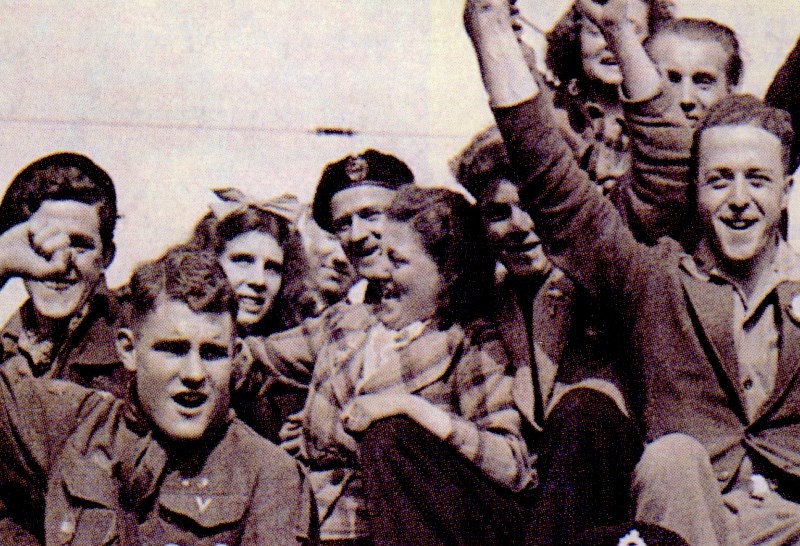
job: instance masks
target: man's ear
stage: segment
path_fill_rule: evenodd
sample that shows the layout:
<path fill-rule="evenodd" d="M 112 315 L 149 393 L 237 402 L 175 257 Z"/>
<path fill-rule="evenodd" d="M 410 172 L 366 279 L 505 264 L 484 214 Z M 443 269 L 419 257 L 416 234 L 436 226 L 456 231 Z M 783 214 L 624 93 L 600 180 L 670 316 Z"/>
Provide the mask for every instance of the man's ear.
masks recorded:
<path fill-rule="evenodd" d="M 786 210 L 788 207 L 794 180 L 793 175 L 786 176 L 786 182 L 783 194 L 781 198 L 781 206 L 782 210 Z"/>
<path fill-rule="evenodd" d="M 136 371 L 135 345 L 135 339 L 133 331 L 127 328 L 120 328 L 117 333 L 115 345 L 119 356 L 125 368 L 129 371 L 134 372 Z"/>
<path fill-rule="evenodd" d="M 116 250 L 116 246 L 112 240 L 108 245 L 104 245 L 103 252 L 103 267 L 104 269 L 109 267 L 115 256 Z"/>

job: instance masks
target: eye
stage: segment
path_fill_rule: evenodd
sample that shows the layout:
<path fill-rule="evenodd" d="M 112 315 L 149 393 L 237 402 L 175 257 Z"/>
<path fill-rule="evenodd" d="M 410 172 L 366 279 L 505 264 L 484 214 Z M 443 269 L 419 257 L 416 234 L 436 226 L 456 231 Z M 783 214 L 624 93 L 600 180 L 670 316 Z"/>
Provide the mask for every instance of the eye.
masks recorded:
<path fill-rule="evenodd" d="M 400 267 L 408 264 L 409 260 L 394 251 L 390 249 L 387 252 L 387 256 L 391 264 L 395 267 Z"/>
<path fill-rule="evenodd" d="M 228 349 L 226 346 L 214 344 L 203 344 L 200 348 L 200 356 L 203 360 L 212 361 L 226 359 L 229 357 Z"/>
<path fill-rule="evenodd" d="M 96 247 L 95 241 L 91 237 L 84 235 L 76 234 L 70 236 L 70 246 L 80 252 L 87 252 L 95 249 Z"/>
<path fill-rule="evenodd" d="M 283 264 L 273 260 L 267 260 L 264 265 L 264 270 L 267 272 L 275 273 L 279 275 L 283 273 Z"/>
<path fill-rule="evenodd" d="M 232 263 L 243 265 L 249 265 L 254 263 L 255 259 L 253 255 L 245 253 L 235 253 L 230 256 L 229 259 Z"/>
<path fill-rule="evenodd" d="M 724 189 L 729 186 L 729 180 L 721 175 L 716 174 L 710 176 L 705 179 L 705 185 L 709 186 L 713 189 L 717 190 Z"/>
<path fill-rule="evenodd" d="M 512 215 L 512 210 L 511 206 L 507 205 L 494 204 L 489 206 L 484 209 L 484 216 L 487 221 L 492 223 L 504 221 L 510 219 Z"/>
<path fill-rule="evenodd" d="M 696 86 L 702 89 L 707 89 L 713 86 L 717 83 L 717 79 L 713 75 L 705 73 L 696 74 L 693 78 L 693 81 Z"/>
<path fill-rule="evenodd" d="M 370 221 L 377 221 L 381 216 L 383 212 L 373 209 L 364 209 L 358 213 L 359 218 L 363 220 Z"/>
<path fill-rule="evenodd" d="M 332 226 L 334 233 L 340 235 L 344 233 L 350 229 L 351 223 L 350 218 L 344 218 L 338 220 L 334 222 Z"/>
<path fill-rule="evenodd" d="M 155 342 L 152 346 L 152 350 L 157 352 L 164 353 L 168 356 L 178 357 L 188 354 L 190 347 L 189 343 L 187 341 L 177 340 L 164 340 Z"/>
<path fill-rule="evenodd" d="M 671 83 L 675 84 L 680 83 L 682 79 L 682 75 L 678 72 L 670 70 L 671 71 L 667 71 L 667 78 Z"/>

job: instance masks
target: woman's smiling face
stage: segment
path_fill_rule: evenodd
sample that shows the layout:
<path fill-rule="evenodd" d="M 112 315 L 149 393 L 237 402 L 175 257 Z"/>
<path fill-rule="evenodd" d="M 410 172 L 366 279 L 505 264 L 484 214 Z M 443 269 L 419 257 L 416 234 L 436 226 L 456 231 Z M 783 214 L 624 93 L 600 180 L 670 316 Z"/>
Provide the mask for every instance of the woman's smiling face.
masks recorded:
<path fill-rule="evenodd" d="M 261 321 L 271 309 L 274 299 L 281 287 L 284 258 L 284 253 L 278 241 L 271 235 L 258 231 L 251 231 L 241 234 L 226 242 L 219 261 L 236 295 L 238 305 L 237 326 L 247 328 L 253 326 Z"/>
<path fill-rule="evenodd" d="M 436 264 L 426 251 L 418 234 L 409 223 L 387 221 L 384 227 L 382 245 L 390 264 L 389 278 L 384 284 L 381 304 L 378 311 L 378 318 L 389 328 L 400 329 L 416 321 L 425 321 L 434 318 L 438 315 L 441 291 L 445 283 Z"/>

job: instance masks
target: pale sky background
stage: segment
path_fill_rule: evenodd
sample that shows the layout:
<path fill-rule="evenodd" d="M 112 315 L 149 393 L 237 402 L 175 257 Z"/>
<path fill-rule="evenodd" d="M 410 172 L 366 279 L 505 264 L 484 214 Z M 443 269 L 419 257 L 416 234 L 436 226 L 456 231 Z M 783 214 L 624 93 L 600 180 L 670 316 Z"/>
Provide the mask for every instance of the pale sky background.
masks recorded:
<path fill-rule="evenodd" d="M 165 1 L 40 0 L 25 2 L 0 1 L 0 184 L 4 189 L 15 173 L 39 156 L 64 149 L 88 155 L 109 172 L 116 184 L 121 215 L 116 232 L 118 254 L 108 273 L 111 286 L 123 283 L 136 263 L 156 256 L 169 245 L 182 240 L 207 208 L 211 187 L 236 186 L 256 196 L 267 197 L 291 192 L 308 201 L 321 171 L 328 161 L 371 147 L 396 154 L 407 161 L 423 184 L 451 183 L 446 161 L 491 120 L 475 60 L 461 23 L 462 0 L 355 0 Z M 800 3 L 796 0 L 676 0 L 679 15 L 712 17 L 735 28 L 741 38 L 746 64 L 744 90 L 761 96 L 800 32 Z M 519 0 L 525 14 L 545 31 L 567 7 L 569 0 Z M 0 320 L 25 298 L 20 283 L 11 282 L 0 295 Z M 355 129 L 355 137 L 316 136 L 312 130 L 323 125 Z M 800 215 L 799 197 L 793 202 L 792 217 Z M 793 229 L 793 239 L 800 237 L 800 228 Z"/>

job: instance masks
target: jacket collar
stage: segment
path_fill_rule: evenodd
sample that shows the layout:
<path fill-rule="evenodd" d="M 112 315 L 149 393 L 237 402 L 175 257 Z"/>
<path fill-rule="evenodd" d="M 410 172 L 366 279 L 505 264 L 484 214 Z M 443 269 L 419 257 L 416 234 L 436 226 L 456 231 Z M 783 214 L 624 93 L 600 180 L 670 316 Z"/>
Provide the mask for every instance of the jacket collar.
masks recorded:
<path fill-rule="evenodd" d="M 65 364 L 71 366 L 101 365 L 106 366 L 118 363 L 119 359 L 115 346 L 116 331 L 121 313 L 121 305 L 103 280 L 94 294 L 80 312 L 74 316 L 63 339 L 57 340 L 50 356 L 48 366 L 52 365 L 57 358 L 62 355 L 65 348 L 68 352 Z M 9 355 L 21 353 L 20 338 L 33 338 L 34 311 L 32 302 L 29 298 L 10 319 L 0 333 L 0 340 L 3 346 L 5 360 Z"/>

